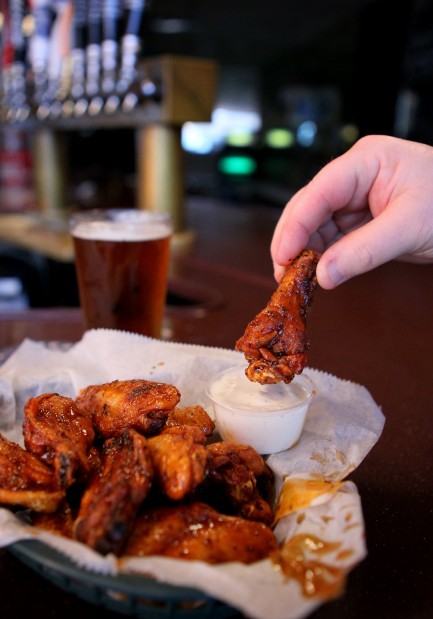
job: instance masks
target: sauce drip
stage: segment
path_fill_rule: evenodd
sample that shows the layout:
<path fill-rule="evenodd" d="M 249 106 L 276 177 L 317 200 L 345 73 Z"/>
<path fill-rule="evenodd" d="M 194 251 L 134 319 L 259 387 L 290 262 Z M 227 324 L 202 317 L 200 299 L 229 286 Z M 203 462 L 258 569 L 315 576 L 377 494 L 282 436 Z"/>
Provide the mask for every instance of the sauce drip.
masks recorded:
<path fill-rule="evenodd" d="M 310 598 L 317 597 L 329 599 L 340 595 L 344 586 L 346 573 L 343 569 L 323 563 L 319 560 L 320 556 L 336 550 L 340 546 L 340 542 L 325 542 L 313 535 L 307 534 L 297 534 L 283 545 L 275 559 L 284 574 L 289 578 L 294 578 L 300 585 L 305 596 Z M 309 558 L 312 554 L 316 558 Z"/>
<path fill-rule="evenodd" d="M 311 505 L 314 500 L 321 495 L 328 493 L 335 493 L 341 486 L 343 482 L 333 482 L 327 481 L 322 478 L 314 479 L 288 478 L 285 481 L 278 500 L 277 510 L 275 515 L 274 524 L 280 519 L 287 515 L 305 508 Z"/>

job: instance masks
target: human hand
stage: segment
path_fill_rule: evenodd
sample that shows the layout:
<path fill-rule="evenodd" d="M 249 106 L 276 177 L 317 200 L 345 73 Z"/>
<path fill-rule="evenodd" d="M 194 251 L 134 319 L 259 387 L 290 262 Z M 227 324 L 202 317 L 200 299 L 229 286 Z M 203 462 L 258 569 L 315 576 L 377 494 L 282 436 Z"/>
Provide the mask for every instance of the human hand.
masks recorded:
<path fill-rule="evenodd" d="M 275 278 L 279 281 L 288 263 L 306 246 L 322 254 L 317 267 L 318 282 L 323 288 L 332 289 L 352 277 L 370 270 L 397 257 L 418 262 L 433 262 L 433 147 L 389 136 L 368 136 L 360 139 L 352 148 L 320 170 L 310 183 L 297 192 L 287 204 L 276 226 L 271 245 Z"/>

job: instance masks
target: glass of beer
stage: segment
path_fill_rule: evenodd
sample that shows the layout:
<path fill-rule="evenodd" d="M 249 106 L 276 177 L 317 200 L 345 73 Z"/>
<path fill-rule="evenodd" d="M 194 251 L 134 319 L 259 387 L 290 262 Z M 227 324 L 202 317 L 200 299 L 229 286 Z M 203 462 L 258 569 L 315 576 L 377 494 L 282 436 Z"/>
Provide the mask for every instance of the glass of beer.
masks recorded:
<path fill-rule="evenodd" d="M 126 209 L 95 209 L 78 211 L 70 218 L 70 231 L 74 242 L 75 262 L 80 302 L 84 315 L 86 328 L 112 328 L 141 334 L 156 338 L 160 338 L 167 292 L 172 226 L 170 215 L 165 213 L 132 208 Z"/>

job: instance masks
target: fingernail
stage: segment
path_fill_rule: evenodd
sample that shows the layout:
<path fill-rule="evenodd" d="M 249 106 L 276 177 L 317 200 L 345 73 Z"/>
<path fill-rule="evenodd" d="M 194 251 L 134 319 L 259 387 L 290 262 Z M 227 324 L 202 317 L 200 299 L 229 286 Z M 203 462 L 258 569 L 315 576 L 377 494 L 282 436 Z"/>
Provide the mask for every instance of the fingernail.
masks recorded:
<path fill-rule="evenodd" d="M 285 268 L 280 265 L 274 265 L 274 278 L 279 282 L 283 276 L 285 272 Z"/>
<path fill-rule="evenodd" d="M 327 267 L 327 274 L 329 279 L 332 283 L 334 286 L 338 286 L 340 284 L 345 281 L 346 278 L 343 275 L 339 269 L 335 262 L 330 262 Z"/>

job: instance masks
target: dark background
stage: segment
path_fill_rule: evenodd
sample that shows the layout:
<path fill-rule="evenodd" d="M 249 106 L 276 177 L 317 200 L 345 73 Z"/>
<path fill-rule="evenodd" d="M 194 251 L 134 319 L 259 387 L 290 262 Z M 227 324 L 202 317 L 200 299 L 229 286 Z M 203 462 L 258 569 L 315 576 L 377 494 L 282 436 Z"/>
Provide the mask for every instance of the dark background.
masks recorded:
<path fill-rule="evenodd" d="M 319 123 L 319 135 L 313 147 L 307 149 L 297 146 L 286 152 L 270 153 L 258 140 L 250 153 L 258 162 L 258 172 L 245 183 L 216 174 L 221 151 L 204 157 L 185 153 L 187 192 L 241 200 L 246 198 L 283 205 L 289 195 L 307 181 L 325 163 L 348 148 L 353 141 L 341 139 L 341 129 L 348 124 L 356 129 L 356 138 L 367 134 L 380 133 L 433 143 L 433 6 L 430 0 L 331 0 L 222 0 L 215 2 L 204 0 L 151 0 L 147 5 L 142 27 L 142 57 L 176 54 L 214 59 L 218 65 L 219 81 L 216 104 L 239 104 L 253 97 L 262 121 L 261 133 L 275 126 L 295 126 L 299 115 L 308 114 L 304 107 L 309 104 Z M 134 192 L 135 148 L 133 131 L 128 130 L 76 132 L 68 137 L 69 157 L 72 163 L 74 186 L 86 179 L 86 190 L 70 196 L 72 200 L 92 202 L 102 196 L 106 202 L 116 205 Z M 293 96 L 300 92 L 309 97 L 307 101 L 293 103 Z M 93 192 L 88 180 L 96 182 Z"/>

